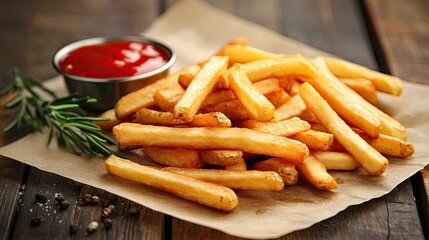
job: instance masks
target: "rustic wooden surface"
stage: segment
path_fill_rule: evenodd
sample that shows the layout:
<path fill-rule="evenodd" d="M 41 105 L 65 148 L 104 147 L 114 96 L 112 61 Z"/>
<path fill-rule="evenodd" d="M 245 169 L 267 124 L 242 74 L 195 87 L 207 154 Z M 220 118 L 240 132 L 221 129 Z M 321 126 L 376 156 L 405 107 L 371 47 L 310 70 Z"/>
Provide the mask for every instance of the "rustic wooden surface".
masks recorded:
<path fill-rule="evenodd" d="M 261 2 L 253 0 L 209 0 L 211 4 L 238 16 L 258 23 L 280 33 L 322 50 L 369 67 L 392 73 L 408 81 L 429 84 L 429 31 L 428 2 L 423 0 L 409 2 L 393 0 L 387 4 L 383 1 L 325 0 L 293 0 L 289 1 L 273 0 Z M 98 189 L 29 167 L 10 159 L 0 157 L 0 238 L 5 239 L 61 239 L 69 237 L 68 226 L 74 224 L 79 226 L 78 232 L 70 238 L 119 239 L 237 239 L 220 232 L 164 215 Z M 165 1 L 147 0 L 117 1 L 53 1 L 49 0 L 17 1 L 0 0 L 0 88 L 11 80 L 7 70 L 10 66 L 19 66 L 25 74 L 43 80 L 56 75 L 50 64 L 52 55 L 62 46 L 74 40 L 95 36 L 121 34 L 135 34 L 141 32 L 161 13 L 176 1 Z M 398 239 L 428 239 L 428 197 L 429 171 L 423 171 L 400 185 L 387 195 L 360 205 L 350 207 L 336 216 L 308 228 L 285 236 L 280 239 Z M 114 227 L 108 231 L 102 228 L 90 235 L 85 232 L 86 226 L 90 221 L 99 220 L 102 208 L 98 206 L 77 206 L 78 198 L 87 193 L 94 194 L 104 198 L 115 198 Z M 27 129 L 6 134 L 0 132 L 0 145 L 4 145 L 17 139 L 28 133 Z M 54 203 L 53 196 L 62 192 L 71 203 L 69 209 L 61 212 Z M 51 201 L 41 207 L 35 203 L 34 196 L 37 192 L 47 194 Z M 13 115 L 12 111 L 0 111 L 0 129 L 4 128 Z M 30 220 L 41 215 L 45 220 L 40 227 L 30 227 Z M 130 211 L 136 209 L 141 213 L 137 216 Z"/>

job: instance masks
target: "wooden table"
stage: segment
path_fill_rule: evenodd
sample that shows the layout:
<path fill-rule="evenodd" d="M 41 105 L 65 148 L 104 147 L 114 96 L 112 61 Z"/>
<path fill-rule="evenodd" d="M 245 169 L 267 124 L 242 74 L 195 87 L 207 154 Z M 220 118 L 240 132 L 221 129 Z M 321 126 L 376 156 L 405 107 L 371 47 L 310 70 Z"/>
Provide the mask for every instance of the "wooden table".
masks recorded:
<path fill-rule="evenodd" d="M 355 1 L 351 0 L 293 0 L 247 1 L 210 0 L 212 4 L 240 17 L 256 22 L 282 34 L 354 62 L 398 76 L 408 81 L 429 85 L 429 2 L 422 0 L 409 1 L 393 0 L 388 1 L 378 0 Z M 56 175 L 42 171 L 7 158 L 0 157 L 0 235 L 1 239 L 63 239 L 69 237 L 68 228 L 70 224 L 79 225 L 78 232 L 69 238 L 114 239 L 235 239 L 218 231 L 196 225 L 153 211 L 130 201 L 84 184 L 78 183 Z M 120 1 L 86 1 L 82 0 L 66 1 L 37 0 L 31 1 L 10 1 L 2 0 L 0 6 L 0 88 L 12 80 L 7 70 L 10 66 L 18 66 L 24 74 L 44 81 L 56 74 L 51 66 L 51 58 L 55 51 L 69 42 L 88 37 L 121 34 L 136 34 L 142 31 L 175 1 L 138 0 Z M 280 239 L 420 239 L 429 238 L 429 213 L 428 206 L 429 170 L 423 170 L 395 188 L 391 193 L 363 204 L 351 207 L 331 218 L 306 229 L 285 236 Z M 89 235 L 85 234 L 86 226 L 92 219 L 98 219 L 102 210 L 101 206 L 91 207 L 80 207 L 75 204 L 86 192 L 104 198 L 116 198 L 116 207 L 113 228 L 108 231 L 99 230 Z M 72 203 L 67 211 L 57 211 L 37 208 L 34 204 L 34 197 L 37 192 L 46 193 L 50 196 L 61 192 Z M 29 129 L 0 134 L 0 145 L 5 145 L 27 134 Z M 13 118 L 13 112 L 0 110 L 0 130 Z M 39 227 L 30 227 L 30 220 L 42 214 L 45 222 Z M 142 211 L 136 217 L 130 209 Z"/>

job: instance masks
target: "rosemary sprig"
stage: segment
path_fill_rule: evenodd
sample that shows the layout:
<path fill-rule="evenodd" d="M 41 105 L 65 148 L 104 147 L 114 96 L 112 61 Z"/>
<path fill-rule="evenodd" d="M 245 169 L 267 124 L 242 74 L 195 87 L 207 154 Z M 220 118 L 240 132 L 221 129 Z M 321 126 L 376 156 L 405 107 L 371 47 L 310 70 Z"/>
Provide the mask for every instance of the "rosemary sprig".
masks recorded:
<path fill-rule="evenodd" d="M 19 128 L 27 124 L 37 131 L 41 131 L 45 127 L 49 129 L 48 145 L 55 136 L 57 139 L 58 145 L 64 147 L 70 152 L 77 155 L 85 154 L 90 157 L 99 154 L 106 156 L 117 153 L 109 149 L 105 144 L 116 144 L 111 139 L 102 134 L 100 127 L 93 123 L 93 121 L 105 121 L 110 119 L 104 118 L 86 116 L 80 104 L 95 102 L 96 99 L 89 97 L 79 97 L 75 94 L 70 95 L 62 98 L 58 98 L 55 93 L 51 91 L 37 81 L 31 78 L 21 76 L 17 68 L 13 68 L 11 71 L 14 76 L 14 81 L 10 84 L 0 91 L 0 97 L 13 92 L 17 95 L 3 106 L 7 109 L 19 108 L 16 116 L 4 129 L 5 132 L 15 128 Z M 48 95 L 49 101 L 42 97 L 42 94 Z"/>

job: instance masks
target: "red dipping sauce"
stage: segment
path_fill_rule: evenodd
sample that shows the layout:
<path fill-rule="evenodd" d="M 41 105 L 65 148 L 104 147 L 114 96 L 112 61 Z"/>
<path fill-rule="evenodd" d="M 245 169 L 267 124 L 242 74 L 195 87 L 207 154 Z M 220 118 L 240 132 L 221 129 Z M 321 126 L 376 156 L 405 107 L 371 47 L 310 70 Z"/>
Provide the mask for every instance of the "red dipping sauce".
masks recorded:
<path fill-rule="evenodd" d="M 59 61 L 59 65 L 62 71 L 69 74 L 91 78 L 112 78 L 129 77 L 152 71 L 166 64 L 169 60 L 169 56 L 165 50 L 157 46 L 147 43 L 128 41 L 113 41 L 92 45 L 84 46 L 76 49 L 68 53 L 68 55 Z"/>

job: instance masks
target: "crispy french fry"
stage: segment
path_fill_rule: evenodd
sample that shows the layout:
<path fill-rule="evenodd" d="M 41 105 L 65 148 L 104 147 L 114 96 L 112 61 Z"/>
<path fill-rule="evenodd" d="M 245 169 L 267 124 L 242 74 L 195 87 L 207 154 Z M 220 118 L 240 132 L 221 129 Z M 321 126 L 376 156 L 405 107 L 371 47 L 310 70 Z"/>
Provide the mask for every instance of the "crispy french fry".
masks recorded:
<path fill-rule="evenodd" d="M 123 123 L 113 127 L 113 134 L 119 144 L 129 146 L 149 146 L 172 147 L 203 149 L 224 149 L 241 150 L 247 152 L 289 159 L 292 163 L 301 162 L 308 153 L 308 148 L 302 143 L 279 136 L 263 133 L 249 129 L 233 128 L 175 128 L 158 126 L 144 125 L 133 123 Z"/>
<path fill-rule="evenodd" d="M 198 151 L 200 158 L 204 164 L 220 166 L 223 166 L 235 164 L 242 159 L 243 153 L 242 151 L 236 150 L 198 150 Z"/>
<path fill-rule="evenodd" d="M 306 109 L 306 105 L 305 104 L 302 100 L 299 94 L 296 94 L 289 98 L 285 103 L 278 107 L 275 111 L 275 115 L 274 119 L 276 122 L 298 116 Z"/>
<path fill-rule="evenodd" d="M 202 167 L 203 163 L 200 159 L 197 151 L 193 149 L 175 148 L 156 147 L 152 146 L 153 147 L 142 147 L 142 150 L 145 154 L 147 156 L 155 162 L 162 165 L 166 166 L 186 168 L 198 168 Z"/>
<path fill-rule="evenodd" d="M 308 130 L 300 132 L 294 135 L 289 136 L 289 138 L 299 141 L 305 144 L 306 144 L 309 149 L 317 150 L 326 151 L 329 149 L 332 144 L 334 139 L 334 135 L 325 132 L 317 131 L 310 129 L 308 129 Z"/>
<path fill-rule="evenodd" d="M 147 86 L 129 94 L 124 96 L 119 99 L 115 106 L 115 112 L 118 119 L 123 119 L 135 113 L 142 108 L 147 108 L 151 107 L 155 105 L 154 95 L 160 90 L 173 87 L 174 85 L 178 85 L 177 79 L 181 72 L 186 71 L 190 68 L 198 67 L 194 65 L 179 71 L 153 83 Z"/>
<path fill-rule="evenodd" d="M 214 91 L 209 94 L 205 99 L 202 105 L 202 108 L 206 108 L 211 107 L 221 102 L 224 102 L 233 100 L 237 99 L 233 91 L 229 89 L 228 90 L 224 90 Z"/>
<path fill-rule="evenodd" d="M 231 121 L 238 121 L 253 118 L 252 114 L 248 111 L 238 99 L 235 99 L 235 100 L 220 102 L 210 107 L 205 108 L 201 109 L 201 112 L 205 113 L 212 112 L 221 112 L 227 116 Z"/>
<path fill-rule="evenodd" d="M 329 132 L 333 134 L 338 141 L 350 154 L 358 160 L 369 175 L 380 175 L 385 171 L 388 164 L 388 160 L 372 147 L 349 127 L 319 94 L 308 82 L 301 85 L 300 94 L 307 106 L 316 116 L 319 120 L 320 124 L 326 128 Z"/>
<path fill-rule="evenodd" d="M 201 69 L 201 67 L 197 65 L 198 67 L 193 68 L 189 69 L 187 69 L 187 71 L 181 73 L 178 77 L 178 81 L 180 85 L 181 86 L 185 89 L 187 88 L 194 78 L 198 73 Z"/>
<path fill-rule="evenodd" d="M 170 96 L 165 92 L 161 91 L 159 91 L 159 92 L 155 94 L 154 99 L 159 109 L 166 112 L 173 112 L 173 110 L 178 101 L 182 98 L 183 94 L 181 94 Z"/>
<path fill-rule="evenodd" d="M 235 171 L 246 171 L 247 169 L 247 165 L 244 159 L 245 158 L 240 158 L 236 163 L 229 165 L 227 165 L 223 166 L 224 170 Z"/>
<path fill-rule="evenodd" d="M 351 90 L 347 86 L 330 73 L 326 66 L 322 58 L 318 57 L 313 61 L 319 72 L 319 78 L 313 79 L 305 79 L 305 81 L 310 83 L 329 104 L 343 119 L 363 130 L 365 133 L 374 138 L 378 137 L 381 131 L 382 126 L 380 120 L 359 101 L 355 97 L 348 94 Z"/>
<path fill-rule="evenodd" d="M 200 180 L 217 184 L 230 188 L 235 189 L 255 190 L 278 191 L 283 190 L 284 184 L 280 176 L 276 173 L 272 171 L 258 171 L 254 170 L 244 171 L 236 171 L 213 169 L 185 169 L 179 168 L 167 167 L 162 169 L 162 170 L 194 178 Z"/>
<path fill-rule="evenodd" d="M 361 78 L 351 79 L 353 78 L 341 78 L 340 80 L 344 83 L 350 88 L 357 93 L 367 101 L 375 106 L 378 102 L 378 97 L 377 99 L 376 89 L 374 85 L 370 80 Z"/>
<path fill-rule="evenodd" d="M 238 126 L 248 128 L 259 131 L 275 135 L 278 135 L 288 137 L 296 134 L 302 132 L 309 130 L 312 126 L 307 122 L 302 120 L 296 117 L 287 120 L 283 120 L 279 122 L 262 122 L 254 120 L 246 120 L 239 123 L 238 122 Z"/>
<path fill-rule="evenodd" d="M 357 64 L 349 62 L 345 60 L 340 59 L 331 57 L 325 57 L 324 59 L 331 72 L 336 76 L 342 78 L 365 78 L 373 82 L 377 90 L 387 93 L 399 96 L 401 93 L 403 88 L 401 79 L 396 77 L 378 72 Z"/>
<path fill-rule="evenodd" d="M 313 124 L 313 123 L 317 123 L 318 121 L 316 117 L 312 112 L 307 109 L 305 109 L 298 117 L 303 120 Z"/>
<path fill-rule="evenodd" d="M 318 76 L 316 69 L 312 65 L 308 60 L 301 55 L 297 54 L 298 55 L 291 55 L 283 56 L 280 58 L 259 60 L 247 63 L 240 65 L 240 69 L 242 69 L 247 75 L 251 82 L 255 82 L 264 79 L 272 77 L 283 77 L 288 75 L 292 75 L 297 78 L 317 78 Z"/>
<path fill-rule="evenodd" d="M 279 175 L 282 179 L 284 183 L 284 184 L 288 186 L 297 184 L 299 178 L 299 174 L 295 167 L 295 165 L 284 160 L 279 158 L 269 158 L 271 159 L 264 160 L 255 164 L 253 167 L 254 170 L 267 171 L 273 171 L 279 174 Z"/>
<path fill-rule="evenodd" d="M 253 86 L 261 93 L 265 95 L 268 94 L 279 91 L 281 88 L 278 78 L 270 78 L 266 79 L 253 83 Z"/>
<path fill-rule="evenodd" d="M 231 189 L 215 184 L 209 183 L 185 176 L 168 172 L 145 166 L 123 159 L 117 157 L 112 155 L 106 159 L 105 166 L 108 173 L 113 175 L 133 181 L 168 192 L 182 198 L 200 203 L 200 204 L 225 211 L 230 211 L 237 207 L 238 203 L 238 199 L 235 193 Z"/>
<path fill-rule="evenodd" d="M 361 165 L 355 158 L 348 153 L 344 152 L 321 151 L 320 151 L 312 151 L 311 154 L 325 166 L 327 170 L 354 170 L 360 167 Z"/>
<path fill-rule="evenodd" d="M 279 107 L 285 103 L 290 97 L 290 95 L 283 89 L 278 90 L 280 91 L 273 92 L 265 95 L 267 99 L 271 102 L 274 107 Z"/>
<path fill-rule="evenodd" d="M 280 87 L 284 89 L 287 93 L 290 93 L 292 88 L 295 84 L 296 83 L 298 83 L 293 76 L 287 76 L 285 77 L 279 77 L 277 78 L 279 82 Z"/>
<path fill-rule="evenodd" d="M 414 148 L 412 144 L 404 141 L 398 138 L 382 134 L 377 138 L 376 139 L 370 138 L 364 134 L 358 132 L 361 137 L 365 140 L 373 147 L 382 154 L 391 156 L 396 157 L 405 158 L 411 156 L 414 152 Z"/>
<path fill-rule="evenodd" d="M 221 55 L 228 56 L 231 64 L 238 63 L 245 63 L 253 61 L 262 59 L 275 58 L 279 58 L 281 55 L 276 54 L 260 50 L 260 49 L 255 48 L 245 45 L 225 45 L 221 50 L 219 54 Z"/>
<path fill-rule="evenodd" d="M 302 176 L 313 185 L 318 188 L 324 190 L 332 190 L 337 188 L 337 184 L 335 180 L 327 171 L 325 166 L 312 155 L 308 155 L 301 164 L 296 164 L 296 167 L 301 176 Z"/>
<path fill-rule="evenodd" d="M 227 57 L 213 56 L 215 57 L 210 58 L 209 62 L 200 70 L 186 90 L 186 91 L 182 98 L 176 105 L 173 111 L 175 120 L 176 122 L 181 123 L 190 122 L 194 116 L 201 106 L 205 98 L 212 90 L 216 83 L 218 78 L 222 72 L 226 70 L 228 59 Z"/>
<path fill-rule="evenodd" d="M 106 130 L 110 130 L 115 126 L 122 122 L 120 120 L 116 118 L 115 110 L 114 109 L 110 109 L 100 114 L 99 117 L 103 118 L 107 118 L 110 120 L 104 121 L 94 121 L 94 125 L 95 124 L 101 128 L 103 130 L 108 131 Z"/>
<path fill-rule="evenodd" d="M 231 89 L 233 90 L 237 97 L 249 112 L 258 120 L 263 121 L 267 121 L 272 120 L 274 116 L 275 108 L 269 100 L 256 89 L 248 78 L 244 71 L 237 67 L 232 67 L 228 72 L 228 78 Z"/>
<path fill-rule="evenodd" d="M 136 122 L 143 124 L 153 125 L 168 126 L 178 126 L 174 120 L 173 113 L 169 112 L 162 112 L 150 109 L 142 108 L 136 114 L 135 118 Z M 210 112 L 212 113 L 200 114 L 196 114 L 191 122 L 185 123 L 186 126 L 199 127 L 231 127 L 231 122 L 228 117 L 226 117 L 223 113 L 219 112 Z"/>

